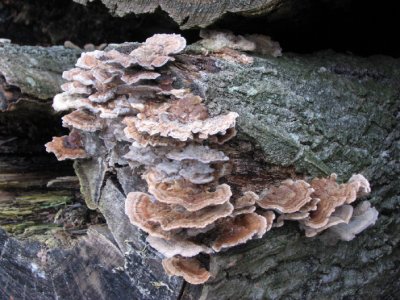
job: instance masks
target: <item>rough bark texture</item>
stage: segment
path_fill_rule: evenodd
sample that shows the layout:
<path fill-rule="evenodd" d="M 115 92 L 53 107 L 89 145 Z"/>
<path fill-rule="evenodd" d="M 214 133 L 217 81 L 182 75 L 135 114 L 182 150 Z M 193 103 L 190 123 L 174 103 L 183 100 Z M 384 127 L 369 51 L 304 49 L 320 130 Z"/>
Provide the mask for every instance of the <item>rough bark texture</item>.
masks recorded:
<path fill-rule="evenodd" d="M 217 1 L 213 0 L 189 1 L 157 0 L 150 1 L 132 0 L 100 0 L 107 8 L 111 14 L 122 17 L 132 13 L 139 14 L 153 13 L 159 8 L 164 11 L 179 25 L 181 29 L 198 28 L 203 28 L 214 23 L 222 17 L 228 14 L 240 15 L 253 17 L 263 15 L 268 15 L 272 18 L 291 17 L 298 14 L 299 11 L 304 11 L 316 4 L 311 1 L 302 1 L 301 4 L 293 0 L 237 0 L 233 1 L 225 0 Z M 94 0 L 73 0 L 76 2 L 86 5 Z M 337 0 L 328 0 L 329 5 L 336 4 Z"/>
<path fill-rule="evenodd" d="M 366 59 L 327 52 L 306 56 L 290 54 L 274 59 L 256 57 L 253 66 L 207 58 L 197 54 L 182 55 L 177 60 L 175 74 L 194 74 L 196 91 L 204 96 L 212 114 L 227 110 L 239 112 L 239 135 L 225 146 L 224 150 L 240 166 L 226 181 L 237 188 L 248 187 L 259 190 L 268 182 L 296 176 L 326 174 L 333 171 L 339 174 L 339 179 L 346 180 L 352 173 L 361 172 L 372 182 L 373 193 L 369 198 L 379 211 L 380 216 L 376 225 L 360 235 L 353 242 L 341 242 L 334 246 L 326 244 L 322 238 L 308 238 L 295 226 L 288 225 L 268 232 L 264 238 L 211 257 L 211 270 L 215 278 L 205 286 L 193 287 L 175 278 L 169 278 L 163 273 L 160 261 L 161 257 L 146 246 L 143 233 L 130 224 L 123 211 L 125 195 L 128 191 L 144 189 L 143 182 L 129 173 L 129 168 L 106 169 L 102 158 L 79 162 L 75 166 L 81 181 L 83 194 L 90 207 L 97 208 L 103 213 L 120 253 L 125 253 L 125 269 L 113 282 L 120 292 L 114 295 L 105 281 L 97 285 L 105 299 L 237 299 L 338 298 L 382 298 L 393 299 L 400 288 L 399 217 L 400 169 L 399 160 L 399 105 L 400 61 L 386 57 L 373 57 Z M 30 259 L 38 252 L 26 253 L 18 242 L 2 235 L 0 281 L 4 295 L 19 298 L 26 291 L 35 291 L 35 287 L 24 287 L 25 282 L 44 282 L 47 287 L 49 278 L 61 286 L 67 282 L 79 282 L 77 290 L 81 291 L 86 280 L 61 279 L 51 274 L 63 274 L 55 264 L 47 266 L 46 280 L 41 278 L 30 269 Z M 107 279 L 109 268 L 116 267 L 101 260 L 91 275 Z M 12 256 L 10 245 L 15 245 L 26 259 L 21 262 Z M 99 294 L 89 292 L 85 294 L 76 294 L 77 298 L 99 299 Z M 68 251 L 76 260 L 83 259 L 78 247 Z M 18 266 L 24 275 L 10 279 L 13 274 L 12 267 Z M 62 295 L 63 288 L 55 288 L 45 296 Z M 182 70 L 182 61 L 191 61 L 192 71 Z M 89 247 L 93 253 L 89 258 L 104 257 L 93 250 L 101 243 Z M 16 287 L 11 294 L 10 286 Z"/>
<path fill-rule="evenodd" d="M 58 248 L 48 249 L 38 242 L 21 242 L 9 237 L 0 228 L 0 265 L 0 280 L 1 284 L 0 291 L 0 299 L 121 299 L 120 295 L 124 294 L 125 299 L 137 299 L 138 293 L 130 283 L 129 278 L 123 270 L 124 258 L 117 246 L 111 242 L 112 238 L 106 227 L 92 227 L 88 232 L 87 236 L 83 238 L 74 246 L 69 249 L 62 249 Z"/>
<path fill-rule="evenodd" d="M 277 59 L 257 59 L 252 67 L 223 64 L 222 71 L 209 77 L 206 94 L 210 108 L 216 111 L 227 109 L 240 113 L 239 124 L 240 131 L 258 144 L 263 151 L 267 162 L 283 165 L 294 165 L 297 169 L 313 175 L 328 170 L 336 172 L 343 181 L 353 173 L 360 172 L 366 175 L 372 183 L 373 192 L 370 198 L 380 212 L 380 217 L 376 225 L 359 236 L 352 242 L 342 242 L 330 247 L 318 238 L 306 239 L 297 228 L 290 227 L 273 230 L 267 234 L 264 239 L 213 258 L 211 264 L 218 273 L 216 280 L 202 289 L 201 297 L 208 299 L 220 299 L 301 298 L 310 299 L 316 297 L 339 298 L 394 297 L 399 288 L 399 219 L 400 168 L 399 159 L 399 139 L 400 135 L 399 118 L 399 61 L 385 57 L 372 57 L 365 59 L 327 52 L 308 56 L 287 55 Z"/>
<path fill-rule="evenodd" d="M 263 14 L 267 11 L 271 11 L 275 9 L 278 4 L 281 4 L 282 0 L 265 0 L 245 1 L 241 0 L 237 1 L 213 1 L 209 0 L 197 1 L 149 1 L 127 0 L 122 1 L 110 0 L 102 0 L 102 3 L 108 8 L 111 13 L 122 17 L 130 13 L 140 14 L 149 13 L 153 13 L 159 6 L 163 11 L 167 12 L 169 16 L 183 28 L 200 27 L 205 27 L 212 23 L 223 15 L 229 12 L 253 15 Z M 91 0 L 73 0 L 82 4 L 87 4 Z"/>

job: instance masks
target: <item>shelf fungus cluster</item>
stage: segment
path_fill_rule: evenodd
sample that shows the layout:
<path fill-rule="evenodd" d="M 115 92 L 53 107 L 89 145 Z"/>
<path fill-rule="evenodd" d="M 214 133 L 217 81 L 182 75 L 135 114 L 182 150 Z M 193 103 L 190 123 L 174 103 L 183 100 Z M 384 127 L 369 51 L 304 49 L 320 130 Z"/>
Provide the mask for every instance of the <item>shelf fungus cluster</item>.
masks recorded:
<path fill-rule="evenodd" d="M 282 182 L 280 186 L 267 189 L 257 203 L 262 209 L 271 210 L 275 210 L 280 214 L 274 224 L 275 227 L 283 226 L 285 220 L 294 220 L 299 222 L 307 237 L 313 237 L 325 230 L 329 228 L 331 232 L 339 232 L 338 228 L 343 228 L 344 224 L 349 231 L 354 233 L 353 237 L 360 232 L 369 226 L 375 223 L 378 214 L 375 208 L 371 207 L 369 202 L 365 201 L 360 204 L 368 213 L 363 215 L 361 225 L 354 220 L 360 218 L 361 213 L 355 212 L 351 204 L 356 200 L 358 196 L 366 196 L 370 191 L 369 183 L 365 177 L 359 174 L 352 176 L 347 183 L 341 184 L 336 183 L 337 175 L 332 173 L 328 178 L 315 178 L 309 183 L 302 180 L 286 180 Z M 337 239 L 348 240 L 352 240 L 343 238 L 337 233 Z M 350 228 L 354 226 L 360 226 L 361 230 L 354 228 Z"/>
<path fill-rule="evenodd" d="M 125 212 L 131 223 L 147 233 L 147 243 L 165 257 L 161 263 L 169 275 L 180 276 L 192 284 L 202 284 L 213 275 L 207 270 L 207 256 L 244 243 L 254 238 L 262 238 L 272 227 L 282 226 L 285 220 L 297 220 L 308 236 L 313 236 L 328 228 L 335 229 L 338 235 L 347 240 L 374 222 L 377 215 L 368 204 L 363 204 L 354 214 L 351 204 L 357 196 L 369 193 L 369 183 L 362 175 L 355 175 L 345 184 L 337 184 L 335 175 L 321 179 L 315 179 L 308 183 L 302 180 L 287 180 L 275 187 L 268 187 L 259 195 L 251 191 L 233 195 L 233 189 L 222 180 L 230 171 L 232 166 L 228 156 L 220 150 L 221 146 L 236 135 L 235 125 L 238 114 L 233 111 L 211 117 L 201 97 L 184 87 L 170 74 L 168 63 L 175 60 L 174 55 L 185 49 L 186 41 L 181 36 L 172 34 L 156 34 L 138 47 L 88 52 L 82 54 L 74 69 L 64 72 L 63 76 L 68 82 L 62 85 L 64 92 L 55 96 L 53 106 L 56 111 L 73 111 L 63 117 L 63 126 L 70 128 L 70 135 L 56 138 L 46 144 L 47 151 L 54 153 L 59 160 L 70 159 L 88 159 L 100 156 L 107 157 L 108 166 L 127 165 L 136 176 L 141 176 L 147 185 L 146 190 L 133 190 L 128 193 L 125 203 Z"/>

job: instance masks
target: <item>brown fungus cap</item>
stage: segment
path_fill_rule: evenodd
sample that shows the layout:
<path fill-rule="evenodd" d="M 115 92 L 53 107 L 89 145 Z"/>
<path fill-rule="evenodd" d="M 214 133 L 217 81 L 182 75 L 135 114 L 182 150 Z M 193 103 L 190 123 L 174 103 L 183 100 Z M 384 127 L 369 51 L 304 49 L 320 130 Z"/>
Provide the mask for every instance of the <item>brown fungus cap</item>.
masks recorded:
<path fill-rule="evenodd" d="M 129 212 L 129 217 L 134 220 L 138 220 L 143 218 L 148 222 L 156 223 L 160 224 L 162 230 L 169 231 L 174 229 L 191 228 L 203 228 L 219 219 L 227 216 L 231 214 L 233 210 L 233 206 L 229 202 L 219 205 L 206 207 L 197 211 L 193 212 L 188 211 L 182 207 L 177 205 L 170 205 L 156 201 L 151 201 L 150 195 L 137 192 L 133 192 L 128 194 L 127 200 L 133 208 Z"/>
<path fill-rule="evenodd" d="M 142 133 L 146 133 L 152 136 L 155 135 L 159 135 L 165 137 L 170 137 L 182 141 L 186 141 L 190 139 L 194 139 L 194 135 L 197 134 L 197 139 L 204 140 L 210 136 L 218 134 L 225 134 L 228 129 L 235 126 L 238 114 L 234 112 L 230 112 L 225 115 L 221 115 L 203 120 L 198 120 L 188 123 L 182 123 L 178 120 L 170 120 L 167 115 L 164 117 L 160 116 L 159 120 L 153 119 L 134 119 L 135 125 L 138 131 Z"/>
<path fill-rule="evenodd" d="M 268 209 L 272 209 L 277 210 L 282 213 L 292 213 L 297 211 L 306 204 L 311 201 L 311 193 L 314 191 L 306 181 L 300 180 L 293 181 L 289 179 L 282 182 L 282 184 L 278 187 L 273 187 L 267 190 L 265 194 L 257 203 L 261 208 Z"/>
<path fill-rule="evenodd" d="M 92 85 L 96 82 L 94 82 L 95 79 L 90 71 L 79 69 L 81 68 L 74 68 L 67 71 L 64 71 L 62 75 L 63 78 L 69 81 L 76 81 L 84 85 Z"/>
<path fill-rule="evenodd" d="M 265 233 L 267 229 L 267 222 L 266 218 L 255 213 L 250 213 L 248 214 L 242 214 L 233 218 L 227 218 L 221 221 L 217 226 L 218 236 L 216 240 L 211 245 L 214 250 L 218 252 L 222 249 L 232 247 L 241 244 L 245 243 L 256 235 L 260 239 Z"/>
<path fill-rule="evenodd" d="M 62 119 L 64 127 L 71 126 L 71 127 L 79 129 L 83 131 L 94 132 L 103 128 L 104 124 L 104 123 L 101 119 L 90 113 L 86 111 L 80 110 L 76 110 L 69 114 L 64 116 Z"/>
<path fill-rule="evenodd" d="M 265 211 L 261 211 L 256 213 L 264 217 L 266 220 L 267 225 L 266 226 L 266 231 L 272 230 L 271 229 L 275 223 L 273 221 L 275 220 L 276 216 L 274 212 L 269 210 Z M 277 227 L 279 227 L 278 225 Z"/>
<path fill-rule="evenodd" d="M 164 203 L 181 205 L 186 209 L 190 211 L 196 211 L 208 206 L 219 205 L 228 202 L 232 194 L 229 185 L 223 184 L 216 186 L 214 191 L 210 191 L 210 186 L 196 185 L 187 180 L 175 180 L 172 182 L 157 182 L 157 175 L 152 171 L 148 171 L 144 177 L 147 182 L 149 192 L 159 201 Z"/>
<path fill-rule="evenodd" d="M 256 202 L 259 198 L 257 194 L 251 191 L 246 191 L 242 196 L 232 201 L 234 208 L 234 210 L 232 214 L 233 217 L 242 214 L 246 214 L 255 212 L 256 208 L 255 204 Z"/>
<path fill-rule="evenodd" d="M 47 152 L 51 152 L 55 154 L 55 155 L 59 161 L 69 159 L 86 158 L 87 154 L 83 146 L 82 141 L 80 135 L 76 132 L 72 131 L 69 136 L 53 137 L 52 141 L 45 144 L 46 150 Z"/>
<path fill-rule="evenodd" d="M 110 64 L 116 64 L 120 65 L 125 68 L 128 68 L 137 64 L 137 59 L 129 55 L 125 54 L 113 49 L 113 50 L 108 51 L 103 54 L 102 59 L 105 63 Z"/>
<path fill-rule="evenodd" d="M 346 204 L 341 206 L 336 208 L 336 209 L 329 218 L 329 219 L 328 223 L 324 226 L 319 228 L 313 228 L 306 226 L 302 226 L 302 222 L 300 223 L 302 228 L 305 230 L 305 235 L 308 237 L 312 237 L 329 228 L 330 227 L 343 223 L 348 224 L 353 214 L 353 207 L 350 205 Z"/>
<path fill-rule="evenodd" d="M 166 118 L 170 121 L 174 121 L 176 120 L 184 124 L 192 122 L 198 120 L 204 120 L 208 118 L 208 112 L 206 106 L 202 103 L 202 99 L 198 96 L 194 96 L 193 94 L 187 94 L 182 99 L 174 100 L 169 100 L 165 102 L 153 101 L 147 101 L 142 110 L 138 115 L 138 119 L 143 120 L 152 120 L 156 122 L 160 121 L 160 119 L 166 119 Z M 162 93 L 155 90 L 159 96 Z"/>
<path fill-rule="evenodd" d="M 96 103 L 103 103 L 107 102 L 115 97 L 115 91 L 113 90 L 107 90 L 105 91 L 99 91 L 92 94 L 88 97 L 89 100 Z"/>
<path fill-rule="evenodd" d="M 96 50 L 92 52 L 86 52 L 82 53 L 76 64 L 77 67 L 84 69 L 92 69 L 99 66 L 103 65 L 104 64 L 100 61 L 100 57 L 105 53 L 102 51 Z"/>
<path fill-rule="evenodd" d="M 208 118 L 208 111 L 206 106 L 202 102 L 203 99 L 190 93 L 185 95 L 181 98 L 175 101 L 172 101 L 168 110 L 169 115 L 170 113 L 170 118 L 174 119 L 178 119 L 182 123 L 192 122 L 196 120 L 204 120 Z"/>
<path fill-rule="evenodd" d="M 140 146 L 145 147 L 152 146 L 150 147 L 163 146 L 167 146 L 182 147 L 185 143 L 174 140 L 169 138 L 157 136 L 150 136 L 147 134 L 140 133 L 137 129 L 135 125 L 135 117 L 125 117 L 122 121 L 123 124 L 128 125 L 123 129 L 126 138 L 137 142 Z"/>
<path fill-rule="evenodd" d="M 131 52 L 130 55 L 136 58 L 139 65 L 147 69 L 152 69 L 155 67 L 161 67 L 169 61 L 175 59 L 168 55 L 172 54 L 176 54 L 182 51 L 186 46 L 186 40 L 182 36 L 175 34 L 156 34 L 151 37 L 147 39 L 143 44 L 136 49 Z"/>
<path fill-rule="evenodd" d="M 146 205 L 149 199 L 149 195 L 144 193 L 138 192 L 130 192 L 125 201 L 125 214 L 129 217 L 130 223 L 138 227 L 152 236 L 161 238 L 166 239 L 173 239 L 175 236 L 175 232 L 170 230 L 170 232 L 162 230 L 160 224 L 155 222 L 149 221 L 149 215 L 152 212 L 148 212 Z"/>
<path fill-rule="evenodd" d="M 233 217 L 243 214 L 245 214 L 252 213 L 256 211 L 256 206 L 250 206 L 246 207 L 238 209 L 234 209 L 234 210 L 231 215 Z"/>
<path fill-rule="evenodd" d="M 247 191 L 242 194 L 244 195 L 234 200 L 233 203 L 235 209 L 238 209 L 255 205 L 256 201 L 260 200 L 259 199 L 259 196 L 255 193 L 251 191 Z"/>
<path fill-rule="evenodd" d="M 169 258 L 162 260 L 162 264 L 165 271 L 169 276 L 179 276 L 184 278 L 184 280 L 192 284 L 196 285 L 205 283 L 210 278 L 211 274 L 205 268 L 201 266 L 200 262 L 195 258 L 186 258 L 177 256 L 175 257 Z"/>
<path fill-rule="evenodd" d="M 80 83 L 81 82 L 75 81 L 71 81 L 73 82 L 68 82 L 61 85 L 61 89 L 65 92 L 69 94 L 79 94 L 90 95 L 92 91 L 93 90 L 89 87 Z"/>
<path fill-rule="evenodd" d="M 311 201 L 310 201 L 300 208 L 299 212 L 309 212 L 317 210 L 318 206 L 317 206 L 320 201 L 320 199 L 318 198 L 312 198 Z"/>
<path fill-rule="evenodd" d="M 128 84 L 133 84 L 137 83 L 141 80 L 153 80 L 159 77 L 161 74 L 155 72 L 145 71 L 138 71 L 140 72 L 130 73 L 126 73 L 122 76 L 121 77 L 122 81 L 123 81 Z"/>
<path fill-rule="evenodd" d="M 317 205 L 317 210 L 311 212 L 309 219 L 304 221 L 304 225 L 314 228 L 320 228 L 325 226 L 329 221 L 330 215 L 335 211 L 336 207 L 340 206 L 346 203 L 352 203 L 356 198 L 358 190 L 360 187 L 359 181 L 343 184 L 336 183 L 337 175 L 333 174 L 326 178 L 316 178 L 311 181 L 311 185 L 314 190 L 313 197 L 320 199 L 319 203 Z"/>

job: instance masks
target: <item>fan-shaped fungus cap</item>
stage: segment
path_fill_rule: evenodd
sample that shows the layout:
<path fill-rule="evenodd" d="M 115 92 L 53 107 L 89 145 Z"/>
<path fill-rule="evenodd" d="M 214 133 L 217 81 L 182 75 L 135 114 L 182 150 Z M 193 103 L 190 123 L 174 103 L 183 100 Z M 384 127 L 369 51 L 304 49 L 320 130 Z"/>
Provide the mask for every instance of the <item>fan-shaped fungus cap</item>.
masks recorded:
<path fill-rule="evenodd" d="M 83 147 L 82 141 L 79 133 L 72 131 L 69 136 L 53 137 L 52 141 L 45 144 L 46 151 L 54 153 L 58 160 L 85 158 L 87 157 L 87 153 Z"/>
<path fill-rule="evenodd" d="M 247 214 L 242 214 L 237 216 L 233 218 L 227 218 L 218 223 L 217 228 L 218 236 L 216 240 L 212 243 L 211 247 L 217 252 L 224 248 L 232 247 L 246 242 L 254 236 L 261 238 L 265 233 L 267 228 L 267 222 L 266 218 L 255 213 L 251 213 Z"/>
<path fill-rule="evenodd" d="M 69 114 L 64 116 L 62 119 L 64 127 L 71 126 L 71 127 L 79 129 L 83 131 L 95 132 L 96 131 L 102 129 L 104 124 L 101 119 L 96 117 L 96 116 L 85 111 L 80 110 L 76 110 Z"/>
<path fill-rule="evenodd" d="M 186 40 L 182 36 L 175 34 L 156 34 L 151 37 L 147 39 L 141 46 L 131 52 L 130 55 L 136 58 L 139 65 L 145 68 L 149 69 L 153 69 L 153 67 L 161 67 L 169 61 L 175 58 L 168 56 L 171 54 L 176 54 L 182 51 L 186 46 Z"/>
<path fill-rule="evenodd" d="M 257 213 L 266 219 L 267 226 L 266 224 L 266 231 L 268 231 L 272 229 L 274 223 L 272 222 L 275 220 L 276 216 L 274 212 L 272 211 L 264 211 Z"/>
<path fill-rule="evenodd" d="M 161 74 L 155 72 L 145 71 L 138 71 L 140 72 L 130 73 L 126 73 L 121 77 L 122 81 L 123 81 L 128 84 L 134 84 L 140 81 L 141 80 L 152 80 L 158 78 Z"/>
<path fill-rule="evenodd" d="M 176 141 L 169 138 L 157 136 L 158 135 L 150 136 L 147 134 L 140 133 L 137 129 L 135 125 L 135 117 L 125 117 L 122 122 L 127 125 L 124 129 L 124 133 L 127 138 L 136 142 L 143 147 L 152 146 L 152 147 L 159 146 L 169 146 L 180 147 L 185 144 L 182 142 Z"/>
<path fill-rule="evenodd" d="M 55 111 L 63 111 L 73 109 L 77 109 L 81 107 L 82 107 L 84 99 L 79 95 L 71 95 L 65 92 L 55 95 L 55 96 L 53 100 L 53 104 L 52 106 Z"/>
<path fill-rule="evenodd" d="M 113 89 L 109 90 L 96 92 L 92 94 L 88 97 L 89 100 L 96 103 L 103 103 L 107 102 L 115 97 L 115 91 Z"/>
<path fill-rule="evenodd" d="M 234 217 L 239 215 L 244 214 L 252 213 L 256 211 L 256 207 L 254 206 L 248 206 L 250 207 L 245 207 L 240 209 L 236 209 L 232 212 L 231 216 Z"/>
<path fill-rule="evenodd" d="M 180 150 L 173 150 L 166 155 L 169 159 L 180 161 L 185 160 L 196 160 L 201 162 L 207 164 L 215 162 L 222 162 L 230 159 L 221 151 L 215 150 L 216 149 L 211 149 L 207 146 L 199 145 L 190 145 Z"/>
<path fill-rule="evenodd" d="M 292 213 L 297 211 L 306 204 L 312 199 L 310 195 L 314 191 L 306 181 L 300 180 L 293 181 L 289 179 L 282 182 L 282 184 L 278 187 L 273 187 L 267 190 L 266 193 L 257 203 L 259 206 L 265 209 L 272 209 L 277 210 L 282 213 Z"/>
<path fill-rule="evenodd" d="M 67 71 L 64 71 L 62 75 L 63 78 L 69 81 L 76 81 L 84 85 L 92 85 L 95 83 L 95 79 L 92 75 L 90 71 L 83 70 L 79 68 L 74 68 Z"/>
<path fill-rule="evenodd" d="M 235 126 L 238 114 L 234 112 L 230 112 L 227 114 L 218 116 L 204 120 L 198 120 L 188 123 L 182 123 L 177 120 L 171 120 L 166 116 L 165 118 L 161 115 L 159 119 L 135 119 L 135 125 L 138 131 L 146 133 L 150 135 L 159 135 L 165 137 L 170 137 L 182 141 L 186 141 L 194 138 L 194 134 L 198 134 L 198 139 L 204 140 L 213 135 L 220 134 L 225 134 L 228 129 Z"/>
<path fill-rule="evenodd" d="M 76 66 L 83 69 L 91 69 L 104 64 L 98 59 L 103 56 L 104 52 L 102 51 L 96 50 L 92 52 L 83 52 L 80 57 L 77 61 Z"/>
<path fill-rule="evenodd" d="M 253 213 L 256 209 L 255 204 L 258 199 L 259 199 L 258 195 L 251 191 L 246 191 L 242 196 L 232 201 L 233 202 L 234 210 L 232 214 L 233 217 L 242 214 Z"/>
<path fill-rule="evenodd" d="M 355 238 L 355 236 L 367 228 L 375 223 L 378 217 L 379 213 L 375 208 L 371 206 L 370 202 L 364 201 L 356 206 L 354 209 L 353 215 L 348 223 L 339 224 L 328 229 L 330 234 L 334 234 L 336 238 L 345 241 L 349 241 Z"/>
<path fill-rule="evenodd" d="M 255 205 L 256 201 L 260 200 L 259 199 L 259 196 L 255 193 L 251 191 L 246 191 L 242 196 L 234 200 L 233 203 L 235 209 L 238 209 Z"/>
<path fill-rule="evenodd" d="M 129 217 L 130 223 L 138 227 L 149 234 L 153 236 L 162 238 L 167 239 L 173 239 L 175 232 L 170 232 L 162 230 L 160 224 L 149 220 L 147 210 L 145 205 L 149 199 L 149 195 L 144 193 L 136 192 L 129 193 L 125 202 L 125 214 Z"/>
<path fill-rule="evenodd" d="M 195 285 L 205 283 L 209 279 L 211 275 L 205 268 L 201 266 L 200 262 L 195 258 L 185 258 L 177 256 L 178 257 L 173 257 L 162 260 L 162 264 L 165 271 L 169 276 L 178 276 L 183 277 L 185 281 Z"/>
<path fill-rule="evenodd" d="M 184 179 L 171 182 L 157 182 L 157 175 L 153 172 L 148 172 L 144 177 L 148 184 L 148 190 L 157 200 L 164 203 L 181 205 L 186 209 L 190 211 L 196 211 L 208 206 L 219 205 L 228 202 L 232 194 L 231 191 L 230 186 L 226 184 L 218 185 L 215 189 L 215 191 L 209 191 L 209 187 L 196 185 Z"/>
<path fill-rule="evenodd" d="M 81 82 L 75 81 L 71 81 L 73 82 L 68 82 L 61 85 L 61 89 L 65 92 L 69 94 L 81 94 L 90 95 L 92 91 L 93 90 L 89 87 L 80 83 Z"/>
<path fill-rule="evenodd" d="M 276 223 L 273 225 L 276 227 L 280 227 L 284 225 L 284 221 L 287 220 L 302 220 L 308 217 L 310 213 L 306 212 L 294 212 L 296 213 L 283 214 L 278 217 Z"/>
<path fill-rule="evenodd" d="M 170 101 L 170 107 L 168 108 L 169 118 L 173 120 L 178 119 L 180 122 L 185 123 L 192 122 L 196 120 L 204 120 L 208 118 L 208 111 L 206 107 L 202 102 L 203 99 L 190 93 L 185 95 L 181 98 L 175 101 Z M 172 95 L 173 93 L 171 90 L 170 92 Z"/>
<path fill-rule="evenodd" d="M 133 192 L 128 194 L 126 203 L 129 203 L 129 210 L 125 212 L 129 217 L 137 223 L 144 223 L 142 221 L 156 223 L 160 224 L 163 230 L 168 231 L 175 229 L 190 228 L 203 228 L 221 218 L 230 215 L 233 210 L 233 206 L 228 202 L 220 205 L 204 208 L 194 212 L 190 212 L 179 206 L 175 205 L 170 205 L 156 201 L 152 202 L 149 195 L 138 192 Z"/>
<path fill-rule="evenodd" d="M 310 201 L 300 208 L 299 212 L 308 212 L 317 210 L 318 207 L 317 206 L 320 201 L 320 199 L 318 198 L 312 198 L 311 201 Z"/>
<path fill-rule="evenodd" d="M 317 205 L 317 210 L 310 213 L 310 218 L 304 221 L 305 225 L 312 228 L 320 228 L 326 225 L 329 221 L 330 215 L 335 211 L 336 207 L 343 205 L 345 203 L 352 203 L 356 198 L 357 192 L 359 188 L 359 183 L 355 182 L 344 184 L 337 184 L 336 182 L 337 174 L 333 174 L 326 178 L 321 178 L 323 179 L 316 178 L 311 181 L 311 186 L 315 190 L 312 196 L 321 200 Z"/>
<path fill-rule="evenodd" d="M 303 227 L 305 231 L 305 235 L 308 237 L 312 237 L 325 230 L 329 228 L 330 227 L 343 223 L 348 224 L 353 214 L 353 207 L 350 205 L 346 205 L 346 204 L 341 206 L 336 208 L 336 209 L 329 218 L 328 222 L 325 226 L 318 228 L 313 228 L 306 226 L 301 226 Z"/>
<path fill-rule="evenodd" d="M 349 183 L 355 184 L 359 186 L 357 193 L 357 196 L 364 196 L 370 193 L 371 191 L 370 185 L 368 181 L 363 175 L 359 174 L 355 174 L 353 175 L 352 175 L 348 182 Z"/>
<path fill-rule="evenodd" d="M 277 222 L 273 225 L 276 227 L 280 227 L 284 225 L 284 221 L 287 220 L 295 220 L 300 221 L 298 220 L 303 220 L 309 217 L 310 213 L 310 211 L 313 211 L 317 209 L 317 205 L 320 200 L 321 199 L 316 198 L 312 198 L 311 201 L 302 206 L 298 212 L 282 214 L 277 218 Z"/>
<path fill-rule="evenodd" d="M 132 66 L 137 64 L 137 59 L 134 59 L 136 58 L 126 54 L 124 54 L 114 49 L 104 53 L 102 57 L 105 63 L 110 64 L 118 64 L 125 68 L 128 68 Z"/>
<path fill-rule="evenodd" d="M 212 251 L 210 248 L 204 245 L 197 244 L 188 240 L 180 239 L 175 239 L 167 240 L 160 238 L 152 236 L 148 236 L 147 241 L 150 245 L 152 247 L 166 257 L 172 257 L 178 255 L 185 257 L 192 257 L 197 255 L 200 253 L 211 253 Z"/>

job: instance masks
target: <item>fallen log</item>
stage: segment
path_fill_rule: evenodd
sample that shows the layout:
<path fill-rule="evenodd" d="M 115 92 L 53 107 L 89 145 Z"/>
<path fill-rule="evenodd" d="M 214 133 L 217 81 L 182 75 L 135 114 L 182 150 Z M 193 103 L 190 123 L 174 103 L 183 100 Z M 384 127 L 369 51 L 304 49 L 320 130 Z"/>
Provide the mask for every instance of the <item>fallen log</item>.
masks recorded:
<path fill-rule="evenodd" d="M 381 214 L 376 225 L 349 243 L 341 242 L 331 247 L 319 238 L 307 239 L 294 225 L 271 230 L 264 238 L 211 257 L 210 270 L 214 277 L 208 284 L 195 287 L 174 278 L 168 278 L 161 269 L 160 255 L 146 247 L 145 235 L 129 223 L 123 209 L 126 193 L 139 188 L 142 182 L 134 180 L 126 167 L 109 169 L 102 158 L 79 162 L 74 166 L 82 183 L 82 191 L 90 207 L 100 209 L 121 252 L 126 252 L 125 271 L 138 298 L 147 299 L 228 299 L 303 297 L 308 298 L 324 294 L 334 298 L 353 297 L 391 297 L 399 287 L 398 277 L 399 247 L 398 203 L 400 166 L 396 142 L 399 138 L 398 112 L 399 102 L 399 61 L 388 57 L 362 58 L 330 52 L 323 52 L 312 55 L 287 54 L 279 58 L 255 57 L 252 64 L 205 55 L 189 49 L 187 53 L 178 56 L 172 67 L 178 79 L 191 78 L 199 94 L 203 96 L 210 112 L 216 114 L 229 110 L 239 113 L 238 124 L 239 134 L 225 146 L 224 150 L 237 164 L 236 171 L 226 179 L 230 184 L 240 187 L 259 189 L 271 182 L 298 176 L 318 176 L 336 172 L 343 181 L 356 172 L 361 172 L 371 181 L 373 191 L 369 199 Z M 10 271 L 3 269 L 0 281 L 5 284 Z M 8 288 L 4 295 L 13 295 Z M 125 291 L 117 296 L 124 299 Z M 24 285 L 16 279 L 16 284 Z"/>

